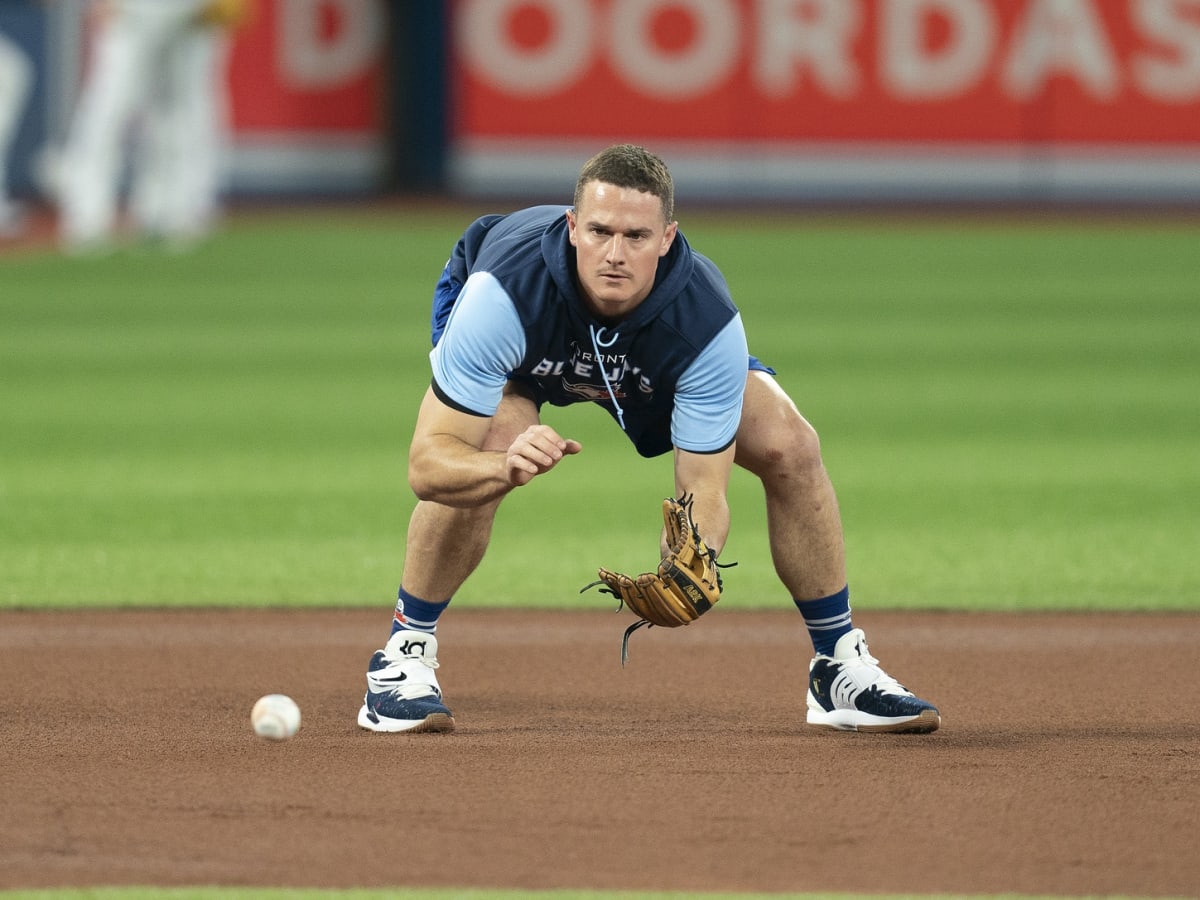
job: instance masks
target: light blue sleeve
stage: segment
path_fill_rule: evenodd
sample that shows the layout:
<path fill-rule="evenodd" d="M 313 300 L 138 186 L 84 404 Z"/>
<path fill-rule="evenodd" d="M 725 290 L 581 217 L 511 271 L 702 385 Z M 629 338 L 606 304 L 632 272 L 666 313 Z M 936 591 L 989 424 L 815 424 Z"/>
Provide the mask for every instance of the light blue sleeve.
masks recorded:
<path fill-rule="evenodd" d="M 725 448 L 734 440 L 740 419 L 747 376 L 749 355 L 743 324 L 739 314 L 715 337 L 685 371 L 678 382 L 671 423 L 672 441 L 677 448 L 692 452 L 715 452 Z"/>
<path fill-rule="evenodd" d="M 525 333 L 511 298 L 494 276 L 486 272 L 476 272 L 469 276 L 450 314 L 445 330 L 430 355 L 434 381 L 448 398 L 466 410 L 486 416 L 494 415 L 499 405 L 508 375 L 517 368 L 525 352 Z"/>

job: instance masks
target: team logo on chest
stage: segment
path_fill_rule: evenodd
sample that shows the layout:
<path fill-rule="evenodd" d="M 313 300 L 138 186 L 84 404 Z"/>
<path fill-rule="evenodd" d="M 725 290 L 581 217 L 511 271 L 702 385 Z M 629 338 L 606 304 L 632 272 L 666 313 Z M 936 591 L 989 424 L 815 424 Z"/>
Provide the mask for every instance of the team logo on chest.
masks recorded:
<path fill-rule="evenodd" d="M 563 377 L 562 382 L 563 389 L 573 395 L 589 401 L 606 401 L 610 399 L 610 394 L 607 388 L 586 383 L 574 383 Z M 611 398 L 618 401 L 626 399 L 626 395 L 619 383 L 613 381 Z"/>
<path fill-rule="evenodd" d="M 592 350 L 572 341 L 570 356 L 565 360 L 544 358 L 531 368 L 530 374 L 547 381 L 557 378 L 563 391 L 582 400 L 601 401 L 626 399 L 634 385 L 640 394 L 647 396 L 653 393 L 653 385 L 639 366 L 630 361 L 626 353 L 620 352 L 597 354 Z"/>

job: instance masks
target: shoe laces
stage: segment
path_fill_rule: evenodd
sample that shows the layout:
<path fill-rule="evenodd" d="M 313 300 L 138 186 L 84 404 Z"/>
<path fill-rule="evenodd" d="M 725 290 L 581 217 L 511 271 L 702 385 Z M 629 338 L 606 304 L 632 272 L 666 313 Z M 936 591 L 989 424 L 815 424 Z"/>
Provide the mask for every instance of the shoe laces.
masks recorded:
<path fill-rule="evenodd" d="M 390 693 L 394 696 L 403 699 L 416 699 L 431 695 L 441 696 L 436 676 L 431 670 L 437 669 L 439 665 L 436 659 L 417 653 L 386 657 L 388 664 L 382 668 L 367 672 L 368 688 L 374 693 Z"/>
<path fill-rule="evenodd" d="M 894 678 L 877 666 L 875 666 L 878 673 L 877 680 L 872 684 L 880 693 L 904 696 L 915 696 Z"/>
<path fill-rule="evenodd" d="M 418 662 L 430 669 L 436 669 L 440 667 L 436 657 L 432 658 L 418 654 L 402 656 L 393 663 Z"/>
<path fill-rule="evenodd" d="M 858 664 L 874 670 L 874 679 L 871 686 L 881 693 L 905 696 L 914 696 L 910 691 L 880 667 L 878 659 L 871 655 L 865 639 L 860 639 L 857 645 L 858 655 Z M 855 660 L 848 660 L 853 664 Z"/>

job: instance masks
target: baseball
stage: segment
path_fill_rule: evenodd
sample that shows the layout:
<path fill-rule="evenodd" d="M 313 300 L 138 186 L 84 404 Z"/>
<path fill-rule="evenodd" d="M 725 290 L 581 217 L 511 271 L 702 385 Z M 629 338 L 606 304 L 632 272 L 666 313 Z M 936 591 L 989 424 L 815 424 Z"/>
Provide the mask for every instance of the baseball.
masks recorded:
<path fill-rule="evenodd" d="M 251 711 L 251 721 L 256 734 L 266 739 L 280 741 L 293 737 L 301 726 L 301 713 L 299 707 L 289 696 L 281 694 L 268 694 L 257 700 Z"/>

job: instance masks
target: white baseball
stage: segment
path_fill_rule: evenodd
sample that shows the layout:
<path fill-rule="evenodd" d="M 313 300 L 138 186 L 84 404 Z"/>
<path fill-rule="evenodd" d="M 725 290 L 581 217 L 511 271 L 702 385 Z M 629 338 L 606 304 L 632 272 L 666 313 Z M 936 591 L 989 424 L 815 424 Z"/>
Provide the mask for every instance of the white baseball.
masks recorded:
<path fill-rule="evenodd" d="M 297 704 L 289 696 L 281 694 L 268 694 L 257 700 L 251 712 L 251 721 L 256 734 L 266 739 L 280 741 L 293 737 L 299 730 L 301 722 L 301 713 Z"/>

